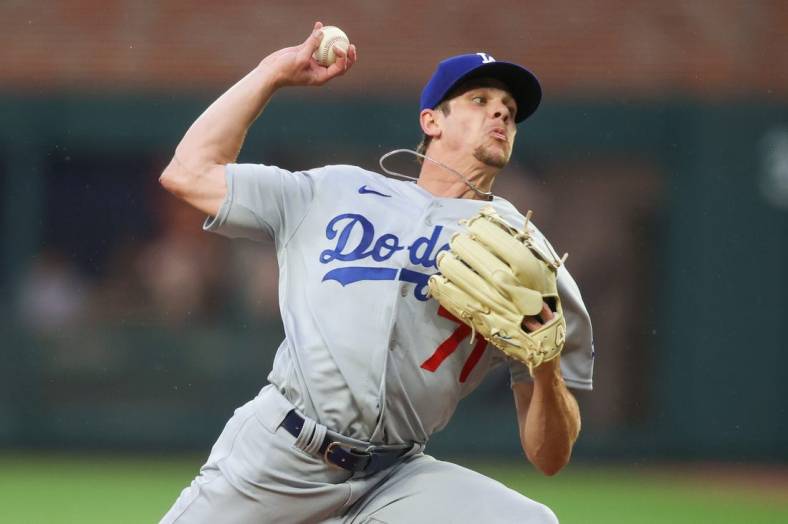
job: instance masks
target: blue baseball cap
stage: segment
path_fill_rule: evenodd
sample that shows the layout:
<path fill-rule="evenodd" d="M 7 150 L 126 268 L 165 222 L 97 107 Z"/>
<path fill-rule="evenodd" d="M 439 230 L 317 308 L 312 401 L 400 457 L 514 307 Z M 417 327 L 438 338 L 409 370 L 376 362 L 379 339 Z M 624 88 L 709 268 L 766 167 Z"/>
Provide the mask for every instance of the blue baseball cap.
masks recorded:
<path fill-rule="evenodd" d="M 488 77 L 496 79 L 504 83 L 509 89 L 518 106 L 515 122 L 519 123 L 534 113 L 540 102 L 542 94 L 540 85 L 537 79 L 530 71 L 514 63 L 496 61 L 492 56 L 486 53 L 475 53 L 455 56 L 441 61 L 432 77 L 422 91 L 420 102 L 420 111 L 427 109 L 433 109 L 439 105 L 454 87 L 464 80 L 481 77 Z"/>

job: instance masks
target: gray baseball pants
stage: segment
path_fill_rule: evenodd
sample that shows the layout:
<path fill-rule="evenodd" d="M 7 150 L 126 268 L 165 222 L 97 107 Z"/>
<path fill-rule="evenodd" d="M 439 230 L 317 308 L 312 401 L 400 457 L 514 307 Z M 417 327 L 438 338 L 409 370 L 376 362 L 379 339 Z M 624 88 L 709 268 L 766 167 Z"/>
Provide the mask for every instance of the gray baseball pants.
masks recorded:
<path fill-rule="evenodd" d="M 399 464 L 371 475 L 356 474 L 325 464 L 322 459 L 300 449 L 295 437 L 279 426 L 292 405 L 272 386 L 266 386 L 256 398 L 236 410 L 214 446 L 208 460 L 190 486 L 184 489 L 175 503 L 162 520 L 160 524 L 233 523 L 431 523 L 484 523 L 553 524 L 559 522 L 550 509 L 481 474 L 448 462 L 439 461 L 417 449 L 412 450 Z"/>

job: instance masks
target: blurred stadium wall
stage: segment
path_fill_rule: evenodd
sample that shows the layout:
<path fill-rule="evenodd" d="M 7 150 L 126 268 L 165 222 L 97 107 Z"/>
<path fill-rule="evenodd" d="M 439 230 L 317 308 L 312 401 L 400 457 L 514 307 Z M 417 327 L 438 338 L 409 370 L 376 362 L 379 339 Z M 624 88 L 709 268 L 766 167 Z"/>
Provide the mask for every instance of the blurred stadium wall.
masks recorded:
<path fill-rule="evenodd" d="M 417 97 L 437 61 L 451 54 L 480 51 L 527 65 L 541 78 L 545 94 L 541 110 L 521 128 L 514 162 L 493 189 L 522 207 L 535 209 L 537 221 L 560 251 L 570 251 L 569 267 L 580 283 L 595 325 L 597 357 L 594 393 L 578 393 L 585 419 L 577 456 L 631 459 L 672 458 L 788 461 L 788 354 L 783 329 L 788 302 L 788 3 L 776 1 L 642 1 L 476 2 L 350 1 L 339 6 L 313 2 L 108 1 L 0 3 L 0 415 L 0 447 L 207 448 L 235 406 L 254 395 L 264 382 L 281 335 L 276 302 L 276 264 L 270 246 L 228 241 L 200 232 L 202 218 L 164 194 L 155 181 L 183 132 L 211 100 L 273 50 L 301 42 L 315 19 L 344 28 L 359 48 L 359 64 L 349 75 L 321 89 L 294 89 L 277 95 L 249 137 L 241 159 L 300 169 L 327 163 L 355 163 L 374 169 L 381 153 L 418 142 Z M 434 440 L 434 451 L 519 453 L 506 373 L 498 373 L 462 404 L 454 422 Z"/>

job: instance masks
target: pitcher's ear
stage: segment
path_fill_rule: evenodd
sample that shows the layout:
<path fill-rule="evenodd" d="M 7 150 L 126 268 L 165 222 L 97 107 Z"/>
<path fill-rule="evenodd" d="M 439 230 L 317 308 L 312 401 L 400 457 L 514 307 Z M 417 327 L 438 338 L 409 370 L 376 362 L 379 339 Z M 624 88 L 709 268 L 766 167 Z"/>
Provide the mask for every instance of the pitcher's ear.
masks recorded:
<path fill-rule="evenodd" d="M 437 117 L 437 111 L 433 109 L 424 109 L 420 114 L 420 125 L 424 134 L 432 138 L 436 138 L 440 136 L 442 131 L 441 125 Z"/>

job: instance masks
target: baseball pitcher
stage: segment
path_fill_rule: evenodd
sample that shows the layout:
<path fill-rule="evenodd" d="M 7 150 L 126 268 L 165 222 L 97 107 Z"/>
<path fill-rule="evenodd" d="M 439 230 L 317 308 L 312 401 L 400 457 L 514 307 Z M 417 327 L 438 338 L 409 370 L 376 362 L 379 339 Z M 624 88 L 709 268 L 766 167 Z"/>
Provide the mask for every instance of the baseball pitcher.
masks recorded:
<path fill-rule="evenodd" d="M 247 131 L 277 90 L 290 86 L 321 85 L 350 71 L 359 57 L 354 45 L 333 47 L 335 62 L 322 66 L 313 56 L 321 43 L 323 26 L 318 21 L 304 43 L 274 52 L 219 98 L 189 128 L 160 179 L 166 189 L 208 215 L 204 228 L 219 234 L 275 243 L 280 271 L 279 296 L 285 334 L 266 384 L 255 398 L 234 412 L 200 471 L 161 521 L 168 523 L 341 523 L 557 523 L 552 510 L 482 475 L 424 453 L 429 437 L 448 423 L 460 399 L 472 392 L 495 365 L 509 368 L 521 442 L 527 459 L 548 476 L 566 466 L 581 425 L 577 402 L 567 388 L 592 389 L 592 326 L 578 289 L 563 262 L 531 220 L 490 190 L 497 175 L 509 163 L 518 126 L 536 110 L 541 98 L 540 84 L 527 69 L 480 52 L 443 60 L 423 89 L 418 117 L 424 136 L 417 152 L 422 164 L 416 181 L 397 180 L 350 165 L 332 165 L 295 173 L 272 165 L 234 163 Z"/>

